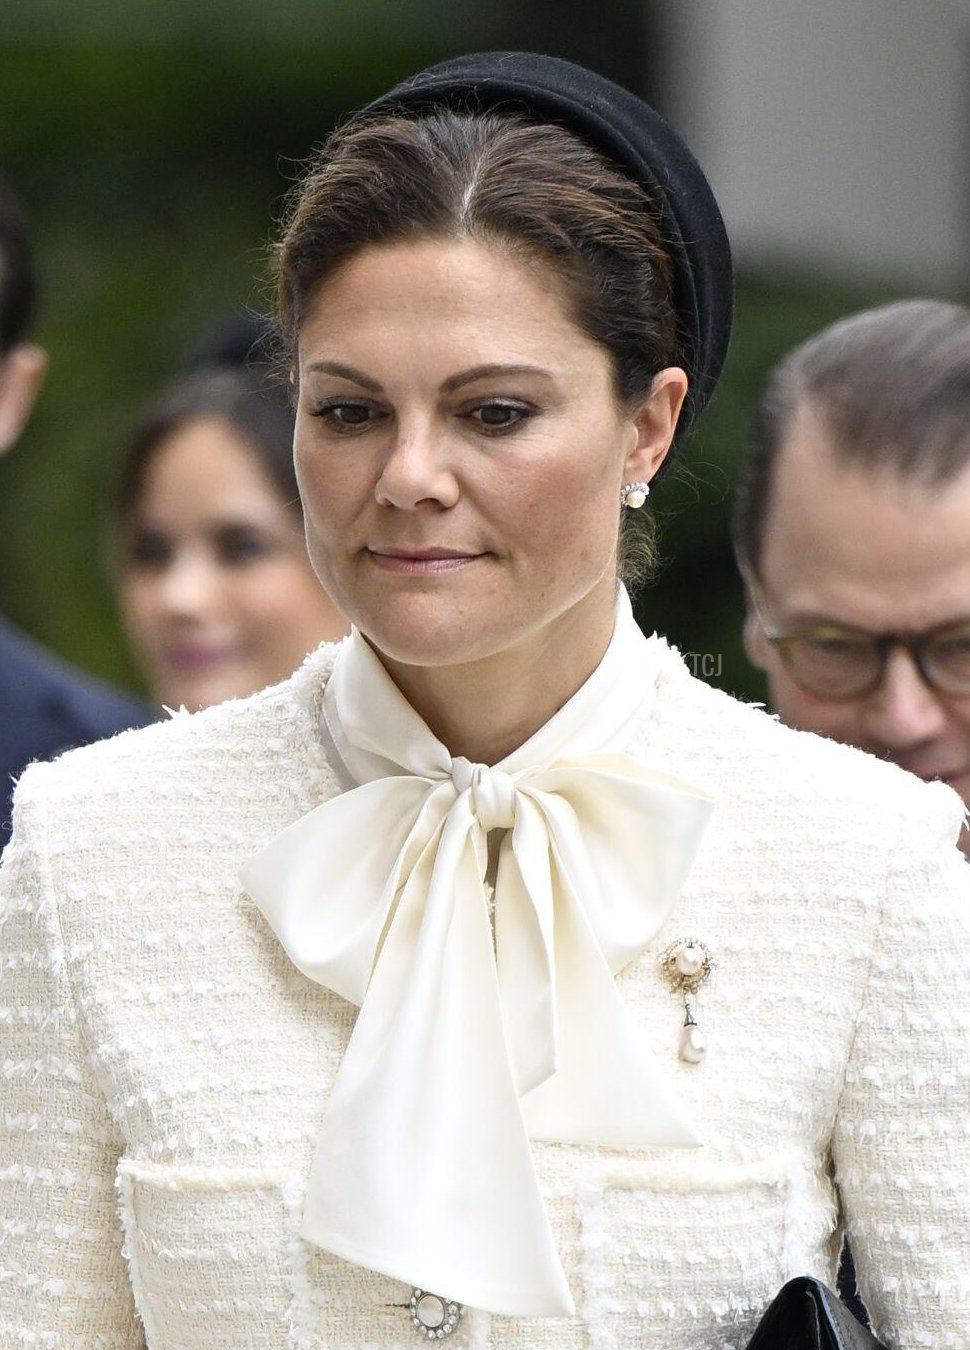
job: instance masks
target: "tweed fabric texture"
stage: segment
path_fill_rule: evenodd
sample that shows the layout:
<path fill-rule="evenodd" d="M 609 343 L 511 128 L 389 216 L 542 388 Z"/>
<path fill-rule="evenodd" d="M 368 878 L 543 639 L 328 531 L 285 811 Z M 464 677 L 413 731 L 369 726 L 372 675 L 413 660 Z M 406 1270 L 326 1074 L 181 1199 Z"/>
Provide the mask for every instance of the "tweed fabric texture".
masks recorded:
<path fill-rule="evenodd" d="M 784 1279 L 806 1272 L 833 1282 L 841 1223 L 846 1222 L 877 1335 L 895 1349 L 970 1346 L 970 979 L 970 871 L 952 846 L 961 813 L 956 796 L 843 747 L 800 733 L 695 681 L 669 652 L 653 709 L 635 728 L 630 753 L 709 792 L 720 801 L 680 902 L 652 949 L 619 976 L 619 989 L 706 1142 L 700 1150 L 614 1150 L 536 1143 L 536 1167 L 578 1313 L 573 1319 L 509 1319 L 467 1310 L 454 1349 L 739 1350 Z M 14 834 L 0 877 L 0 1345 L 100 1350 L 342 1350 L 416 1346 L 403 1285 L 312 1248 L 297 1235 L 304 1188 L 327 1094 L 347 1042 L 355 1009 L 297 972 L 236 879 L 240 864 L 287 824 L 339 790 L 318 733 L 319 700 L 334 648 L 322 647 L 289 682 L 249 699 L 149 727 L 28 770 L 18 791 Z M 680 1063 L 676 1051 L 682 1008 L 660 976 L 656 956 L 670 940 L 689 934 L 708 944 L 718 964 L 696 1010 L 710 1045 L 703 1065 Z"/>

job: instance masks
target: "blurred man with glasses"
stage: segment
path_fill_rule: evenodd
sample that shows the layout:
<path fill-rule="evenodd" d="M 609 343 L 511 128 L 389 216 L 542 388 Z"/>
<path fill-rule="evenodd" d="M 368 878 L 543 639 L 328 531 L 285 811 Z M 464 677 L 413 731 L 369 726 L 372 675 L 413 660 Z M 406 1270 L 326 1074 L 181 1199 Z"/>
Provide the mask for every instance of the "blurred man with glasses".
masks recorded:
<path fill-rule="evenodd" d="M 970 309 L 941 301 L 907 301 L 865 311 L 819 332 L 772 369 L 755 412 L 735 497 L 734 546 L 746 589 L 745 645 L 750 661 L 766 673 L 771 704 L 785 723 L 859 747 L 922 777 L 946 781 L 970 804 Z M 839 1290 L 856 1315 L 865 1320 L 847 1251 L 839 1277 Z M 963 828 L 960 845 L 970 853 L 970 830 Z"/>
<path fill-rule="evenodd" d="M 922 777 L 947 781 L 970 805 L 970 308 L 937 301 L 907 301 L 869 310 L 827 328 L 788 355 L 771 373 L 753 420 L 748 454 L 741 469 L 735 507 L 735 549 L 747 590 L 746 651 L 767 676 L 771 703 L 784 722 L 860 747 Z M 960 845 L 970 851 L 970 832 L 964 829 Z"/>

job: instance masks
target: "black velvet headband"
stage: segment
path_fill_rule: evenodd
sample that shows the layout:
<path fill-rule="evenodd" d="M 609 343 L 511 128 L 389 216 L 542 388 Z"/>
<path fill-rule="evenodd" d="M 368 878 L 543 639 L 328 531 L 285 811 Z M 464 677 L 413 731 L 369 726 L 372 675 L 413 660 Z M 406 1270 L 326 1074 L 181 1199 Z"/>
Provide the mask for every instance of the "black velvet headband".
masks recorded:
<path fill-rule="evenodd" d="M 660 213 L 660 226 L 674 266 L 673 296 L 691 389 L 677 436 L 686 431 L 713 393 L 726 355 L 733 317 L 733 286 L 730 248 L 721 214 L 706 178 L 686 145 L 661 117 L 641 99 L 603 77 L 570 62 L 540 54 L 496 52 L 462 56 L 435 65 L 406 80 L 362 110 L 365 116 L 403 109 L 417 112 L 437 107 L 476 111 L 502 110 L 522 112 L 567 127 L 641 184 Z"/>

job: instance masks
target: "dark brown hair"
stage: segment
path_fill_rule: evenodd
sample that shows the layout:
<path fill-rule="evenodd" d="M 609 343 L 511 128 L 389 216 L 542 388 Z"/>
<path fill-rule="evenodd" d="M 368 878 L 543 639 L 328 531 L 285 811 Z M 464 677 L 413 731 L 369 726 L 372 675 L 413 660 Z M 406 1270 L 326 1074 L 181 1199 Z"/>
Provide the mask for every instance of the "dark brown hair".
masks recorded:
<path fill-rule="evenodd" d="M 733 530 L 735 553 L 742 569 L 758 576 L 775 464 L 793 418 L 801 407 L 809 407 L 829 435 L 832 451 L 842 463 L 887 470 L 930 487 L 945 485 L 970 465 L 970 308 L 936 300 L 910 300 L 865 311 L 830 326 L 797 347 L 770 371 L 751 419 L 746 453 L 740 466 L 735 496 Z"/>
<path fill-rule="evenodd" d="M 425 238 L 468 238 L 508 248 L 545 264 L 555 276 L 577 327 L 606 350 L 611 358 L 616 396 L 630 406 L 646 396 L 658 370 L 683 363 L 671 293 L 671 265 L 649 200 L 642 188 L 568 130 L 515 115 L 437 110 L 421 116 L 389 115 L 354 119 L 333 134 L 291 198 L 277 255 L 278 313 L 283 339 L 291 354 L 316 288 L 333 270 L 365 246 Z M 645 511 L 624 513 L 623 569 L 626 580 L 640 580 L 654 558 L 650 517 Z"/>
<path fill-rule="evenodd" d="M 251 451 L 286 505 L 298 515 L 301 509 L 292 458 L 293 414 L 286 389 L 276 378 L 242 367 L 223 366 L 197 370 L 175 380 L 144 410 L 130 433 L 121 463 L 115 498 L 115 512 L 123 523 L 138 509 L 148 467 L 163 443 L 181 427 L 202 417 L 224 420 Z"/>

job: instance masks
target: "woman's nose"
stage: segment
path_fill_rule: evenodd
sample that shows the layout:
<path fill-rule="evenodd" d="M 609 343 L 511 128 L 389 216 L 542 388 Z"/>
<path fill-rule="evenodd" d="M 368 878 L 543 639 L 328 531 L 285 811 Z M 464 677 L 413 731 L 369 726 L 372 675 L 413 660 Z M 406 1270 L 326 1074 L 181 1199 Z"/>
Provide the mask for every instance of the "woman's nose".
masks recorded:
<path fill-rule="evenodd" d="M 176 554 L 158 580 L 158 595 L 162 608 L 171 615 L 188 616 L 197 616 L 210 610 L 218 598 L 220 587 L 220 569 L 214 560 L 201 551 L 186 550 Z"/>
<path fill-rule="evenodd" d="M 444 432 L 435 429 L 422 419 L 416 425 L 399 427 L 389 448 L 376 487 L 378 503 L 412 511 L 426 504 L 445 508 L 453 506 L 458 501 L 459 491 L 454 464 L 454 453 Z"/>
<path fill-rule="evenodd" d="M 888 655 L 882 683 L 871 697 L 865 716 L 868 732 L 889 750 L 903 751 L 933 738 L 946 727 L 947 711 L 944 700 L 924 679 L 908 651 L 895 647 Z"/>

